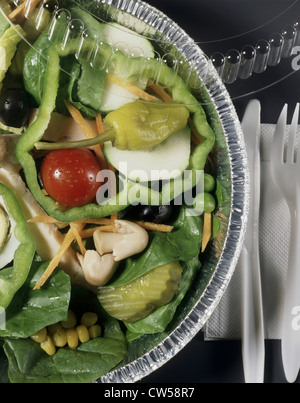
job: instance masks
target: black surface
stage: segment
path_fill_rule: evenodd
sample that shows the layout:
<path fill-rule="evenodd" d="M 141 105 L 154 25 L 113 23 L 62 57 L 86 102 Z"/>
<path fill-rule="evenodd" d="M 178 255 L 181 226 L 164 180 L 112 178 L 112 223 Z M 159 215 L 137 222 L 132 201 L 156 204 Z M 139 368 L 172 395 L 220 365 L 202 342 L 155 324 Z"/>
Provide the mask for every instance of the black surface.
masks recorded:
<path fill-rule="evenodd" d="M 197 42 L 206 55 L 210 56 L 215 52 L 226 52 L 231 49 L 241 50 L 244 45 L 250 45 L 255 46 L 259 39 L 268 39 L 275 32 L 280 33 L 285 26 L 293 24 L 295 18 L 300 16 L 300 1 L 289 0 L 162 0 L 148 0 L 147 2 L 165 13 L 177 23 Z M 169 362 L 149 376 L 143 379 L 142 383 L 161 383 L 165 382 L 174 383 L 244 383 L 240 341 L 226 341 L 208 342 L 203 340 L 203 334 L 199 333 L 186 347 Z M 254 75 L 246 80 L 239 79 L 234 83 L 226 86 L 232 98 L 239 117 L 242 118 L 246 106 L 250 99 L 256 98 L 260 100 L 262 108 L 262 123 L 276 123 L 280 112 L 285 103 L 290 103 L 290 115 L 296 103 L 300 101 L 300 70 L 292 70 L 292 58 L 284 59 L 277 67 L 268 67 L 264 73 Z M 286 383 L 282 367 L 279 341 L 266 341 L 266 352 L 265 383 Z"/>

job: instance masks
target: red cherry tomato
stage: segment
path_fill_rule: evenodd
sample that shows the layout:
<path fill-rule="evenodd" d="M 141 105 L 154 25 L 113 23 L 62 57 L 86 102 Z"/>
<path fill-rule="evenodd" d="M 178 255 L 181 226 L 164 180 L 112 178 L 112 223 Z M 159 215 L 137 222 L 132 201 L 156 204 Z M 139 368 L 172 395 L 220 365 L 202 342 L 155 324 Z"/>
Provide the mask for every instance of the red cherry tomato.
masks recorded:
<path fill-rule="evenodd" d="M 101 184 L 95 180 L 101 168 L 96 156 L 88 149 L 62 149 L 51 151 L 44 159 L 41 168 L 41 179 L 46 190 L 50 197 L 62 205 L 69 207 L 79 207 L 89 203 L 94 200 L 98 189 Z"/>

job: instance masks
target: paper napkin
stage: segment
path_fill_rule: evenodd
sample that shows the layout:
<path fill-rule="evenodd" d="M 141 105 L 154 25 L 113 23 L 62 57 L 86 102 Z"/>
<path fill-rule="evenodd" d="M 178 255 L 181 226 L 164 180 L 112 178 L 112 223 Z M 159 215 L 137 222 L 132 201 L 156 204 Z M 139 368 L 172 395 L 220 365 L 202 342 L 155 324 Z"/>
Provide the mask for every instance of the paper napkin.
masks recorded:
<path fill-rule="evenodd" d="M 286 202 L 273 182 L 270 170 L 270 154 L 275 125 L 262 124 L 261 129 L 261 195 L 260 218 L 260 256 L 263 303 L 265 327 L 265 339 L 281 339 L 280 321 L 285 292 L 285 281 L 288 263 L 288 255 L 290 231 L 290 215 Z M 241 339 L 241 271 L 239 263 L 228 287 L 219 304 L 205 326 L 204 331 L 205 340 L 232 339 Z"/>

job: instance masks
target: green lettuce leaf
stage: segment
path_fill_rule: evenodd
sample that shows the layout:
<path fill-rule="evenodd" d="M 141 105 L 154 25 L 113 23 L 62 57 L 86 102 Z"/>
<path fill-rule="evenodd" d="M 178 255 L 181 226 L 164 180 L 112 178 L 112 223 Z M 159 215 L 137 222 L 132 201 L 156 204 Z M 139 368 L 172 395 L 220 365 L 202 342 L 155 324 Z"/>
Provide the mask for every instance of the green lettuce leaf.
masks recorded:
<path fill-rule="evenodd" d="M 44 286 L 44 287 L 38 290 L 33 290 L 34 285 L 48 266 L 48 262 L 33 262 L 28 278 L 24 284 L 14 297 L 11 303 L 5 312 L 5 327 L 0 327 L 0 337 L 27 338 L 44 327 L 62 320 L 66 320 L 69 305 L 71 288 L 69 276 L 65 274 L 62 270 L 57 269 Z"/>
<path fill-rule="evenodd" d="M 0 91 L 2 87 L 2 83 L 7 71 L 11 64 L 13 58 L 16 52 L 18 44 L 21 42 L 22 38 L 25 34 L 23 30 L 18 24 L 13 27 L 9 27 L 0 38 Z"/>
<path fill-rule="evenodd" d="M 0 10 L 0 37 L 2 36 L 9 27 L 10 25 L 8 21 L 4 16 Z M 3 8 L 3 5 L 1 0 L 0 5 L 0 7 Z"/>

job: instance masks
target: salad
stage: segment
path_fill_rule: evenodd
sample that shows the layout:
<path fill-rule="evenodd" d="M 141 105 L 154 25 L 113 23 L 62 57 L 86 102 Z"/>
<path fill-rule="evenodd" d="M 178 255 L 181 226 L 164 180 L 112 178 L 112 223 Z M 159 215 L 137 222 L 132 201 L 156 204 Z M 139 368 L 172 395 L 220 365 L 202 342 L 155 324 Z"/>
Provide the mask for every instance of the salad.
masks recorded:
<path fill-rule="evenodd" d="M 1 0 L 0 29 L 0 382 L 93 382 L 128 360 L 131 344 L 148 335 L 164 334 L 176 316 L 179 308 L 199 272 L 209 244 L 220 233 L 221 223 L 219 210 L 226 193 L 214 175 L 214 159 L 215 135 L 204 110 L 186 82 L 169 66 L 158 58 L 154 42 L 115 22 L 106 22 L 89 12 L 84 1 L 24 1 L 17 6 L 9 0 Z"/>

